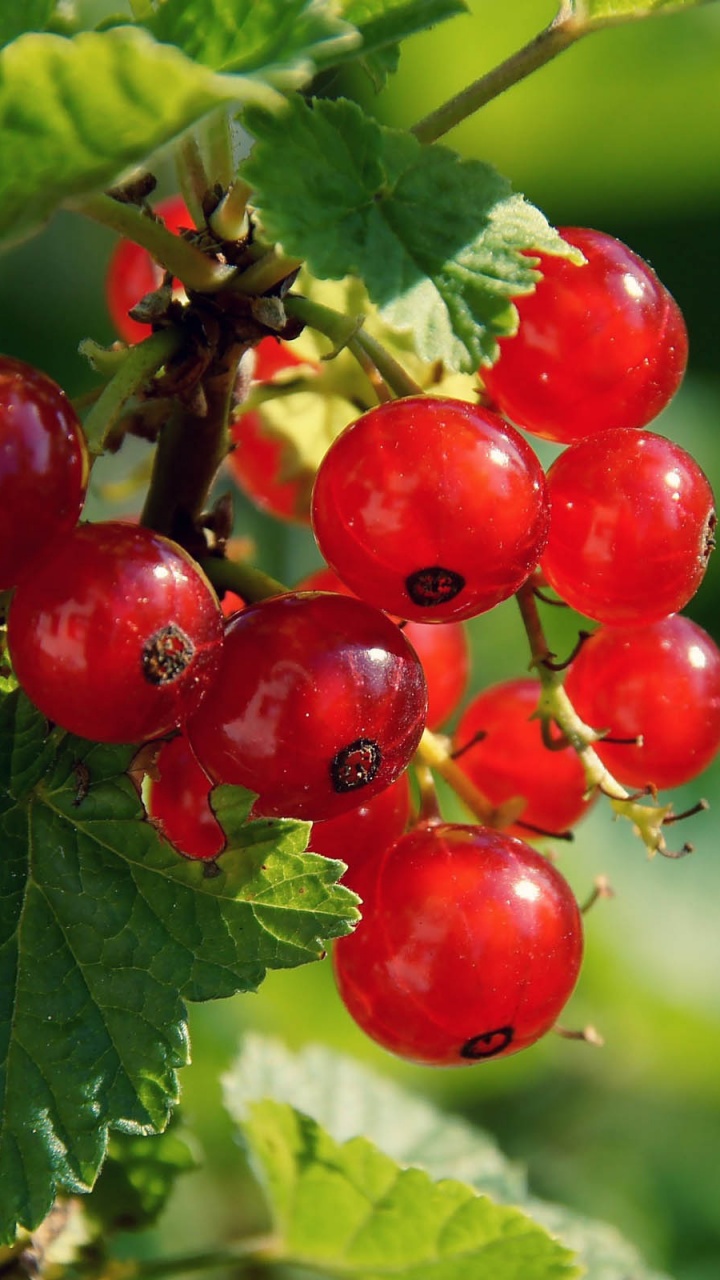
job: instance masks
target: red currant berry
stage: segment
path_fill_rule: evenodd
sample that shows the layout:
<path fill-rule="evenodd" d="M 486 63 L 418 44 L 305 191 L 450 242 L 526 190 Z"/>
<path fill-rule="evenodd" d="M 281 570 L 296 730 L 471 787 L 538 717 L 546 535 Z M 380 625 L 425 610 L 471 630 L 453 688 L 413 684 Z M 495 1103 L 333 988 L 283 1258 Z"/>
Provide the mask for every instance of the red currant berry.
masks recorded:
<path fill-rule="evenodd" d="M 378 611 L 358 600 L 325 593 L 291 593 L 252 605 L 230 619 L 226 627 L 222 666 L 216 682 L 189 725 L 188 734 L 199 762 L 214 781 L 239 784 L 258 794 L 256 811 L 264 816 L 298 817 L 312 820 L 336 817 L 389 786 L 407 765 L 421 738 L 427 709 L 427 692 L 420 662 L 399 628 Z"/>
<path fill-rule="evenodd" d="M 186 737 L 179 736 L 163 744 L 157 760 L 157 775 L 151 782 L 148 810 L 168 840 L 186 857 L 200 860 L 215 859 L 225 848 L 224 834 L 210 806 L 209 799 L 212 784 L 194 756 Z"/>
<path fill-rule="evenodd" d="M 410 791 L 407 773 L 402 773 L 396 781 L 363 804 L 327 821 L 314 823 L 309 842 L 309 849 L 326 857 L 339 859 L 348 864 L 351 874 L 369 857 L 376 857 L 405 831 L 410 817 Z"/>
<path fill-rule="evenodd" d="M 40 556 L 61 536 L 71 531 L 78 522 L 85 496 L 88 477 L 88 455 L 82 428 L 71 404 L 59 386 L 43 373 L 16 359 L 0 355 L 0 590 L 11 588 L 24 578 Z"/>
<path fill-rule="evenodd" d="M 603 740 L 594 745 L 598 755 L 618 780 L 633 788 L 653 783 L 659 788 L 675 787 L 692 779 L 710 763 L 720 746 L 720 651 L 706 632 L 688 618 L 676 615 L 640 628 L 599 628 L 585 643 L 568 671 L 565 689 L 577 712 L 588 725 L 622 741 L 616 744 Z M 631 741 L 641 735 L 642 746 Z"/>
<path fill-rule="evenodd" d="M 318 470 L 313 496 L 313 526 L 320 550 L 331 566 L 357 595 L 400 617 L 431 623 L 467 618 L 486 611 L 515 592 L 537 564 L 546 539 L 548 520 L 544 475 L 536 457 L 522 437 L 493 413 L 466 402 L 428 397 L 411 397 L 379 405 L 345 429 L 329 448 Z"/>
<path fill-rule="evenodd" d="M 602 232 L 581 228 L 560 228 L 560 235 L 584 254 L 587 263 L 580 267 L 563 258 L 536 254 L 543 277 L 532 294 L 514 299 L 520 317 L 517 335 L 500 341 L 500 356 L 494 367 L 481 370 L 485 386 L 496 406 L 516 424 L 546 439 L 568 443 L 612 427 L 642 428 L 659 414 L 680 386 L 687 360 L 687 331 L 678 305 L 647 264 L 620 241 Z"/>
<path fill-rule="evenodd" d="M 431 626 L 415 622 L 407 622 L 402 629 L 421 660 L 428 688 L 427 728 L 434 730 L 442 726 L 462 700 L 469 676 L 470 654 L 466 630 L 462 623 L 447 623 L 441 626 Z M 351 595 L 355 595 L 332 570 L 326 568 L 315 571 L 302 580 L 296 589 L 307 591 L 330 591 Z"/>
<path fill-rule="evenodd" d="M 568 448 L 555 461 L 547 474 L 551 510 L 550 535 L 540 565 L 547 581 L 569 605 L 590 618 L 613 625 L 630 625 L 657 620 L 683 608 L 695 593 L 703 577 L 714 542 L 715 515 L 712 488 L 697 462 L 679 446 L 651 432 L 620 429 L 599 433 Z"/>
<path fill-rule="evenodd" d="M 129 344 L 140 342 L 152 332 L 151 326 L 132 319 L 128 314 L 144 296 L 160 287 L 163 279 L 163 271 L 153 259 L 145 248 L 128 239 L 122 239 L 116 245 L 109 262 L 106 277 L 106 298 L 109 312 L 116 331 Z M 183 229 L 194 227 L 193 220 L 182 198 L 176 195 L 159 202 L 154 211 L 169 230 L 176 233 Z"/>
<path fill-rule="evenodd" d="M 250 411 L 236 417 L 231 426 L 231 434 L 234 450 L 228 456 L 227 465 L 237 486 L 256 506 L 279 519 L 309 524 L 310 498 L 314 476 L 305 472 L 283 479 L 283 467 L 285 459 L 285 447 L 282 440 L 269 434 L 264 427 L 261 412 Z"/>
<path fill-rule="evenodd" d="M 13 668 L 24 691 L 46 717 L 71 733 L 97 741 L 131 743 L 159 736 L 180 725 L 206 692 L 218 668 L 222 643 L 222 615 L 212 587 L 192 559 L 177 545 L 147 529 L 117 522 L 81 526 L 64 538 L 53 554 L 15 590 L 9 614 L 8 645 Z"/>
<path fill-rule="evenodd" d="M 341 999 L 363 1030 L 386 1049 L 412 1061 L 432 1065 L 463 1065 L 514 1053 L 534 1043 L 552 1027 L 575 986 L 582 957 L 582 922 L 574 896 L 560 873 L 529 845 L 507 834 L 479 826 L 422 825 L 402 837 L 376 860 L 367 860 L 353 877 L 353 886 L 363 899 L 363 917 L 354 934 L 335 943 L 334 963 Z"/>
<path fill-rule="evenodd" d="M 570 747 L 558 750 L 547 748 L 543 741 L 539 719 L 533 718 L 539 703 L 541 688 L 538 681 L 528 677 L 513 679 L 487 688 L 474 698 L 465 710 L 454 735 L 454 747 L 460 754 L 457 763 L 484 795 L 497 807 L 514 798 L 524 798 L 525 806 L 518 821 L 508 828 L 509 833 L 528 839 L 530 832 L 560 834 L 572 828 L 585 813 L 592 801 L 586 797 L 587 786 L 583 769 L 576 752 Z"/>
<path fill-rule="evenodd" d="M 278 518 L 308 524 L 310 520 L 310 499 L 315 472 L 301 469 L 285 478 L 284 474 L 288 453 L 288 444 L 267 430 L 262 410 L 238 413 L 231 424 L 232 450 L 227 459 L 228 467 L 235 482 L 243 493 L 259 508 Z M 291 369 L 309 366 L 288 345 L 270 337 L 261 341 L 255 349 L 253 381 L 257 383 L 269 382 Z"/>

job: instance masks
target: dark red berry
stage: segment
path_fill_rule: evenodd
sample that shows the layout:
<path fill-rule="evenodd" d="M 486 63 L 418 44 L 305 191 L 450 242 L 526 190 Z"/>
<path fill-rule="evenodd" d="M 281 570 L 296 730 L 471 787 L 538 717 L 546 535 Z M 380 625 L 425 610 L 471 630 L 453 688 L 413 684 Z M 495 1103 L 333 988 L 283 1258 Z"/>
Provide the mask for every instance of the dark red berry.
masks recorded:
<path fill-rule="evenodd" d="M 205 860 L 217 857 L 225 848 L 225 836 L 210 806 L 209 800 L 212 784 L 194 756 L 185 736 L 177 736 L 163 745 L 159 754 L 154 777 L 150 787 L 148 811 L 169 841 L 188 858 Z"/>
<path fill-rule="evenodd" d="M 65 537 L 37 571 L 16 589 L 9 613 L 8 643 L 15 674 L 30 699 L 52 721 L 68 731 L 96 741 L 129 743 L 159 736 L 180 725 L 197 706 L 217 673 L 222 645 L 222 616 L 214 591 L 196 564 L 179 546 L 145 528 L 116 522 L 82 525 Z"/>
<path fill-rule="evenodd" d="M 214 781 L 240 784 L 259 795 L 254 811 L 265 816 L 299 817 L 312 820 L 330 818 L 356 806 L 391 784 L 408 764 L 423 731 L 427 708 L 427 691 L 420 661 L 399 627 L 363 601 L 331 593 L 291 593 L 252 605 L 230 619 L 226 628 L 223 663 L 216 682 L 187 729 L 198 760 Z"/>
<path fill-rule="evenodd" d="M 31 571 L 37 559 L 53 549 L 57 540 L 75 527 L 82 509 L 88 480 L 88 455 L 82 428 L 71 404 L 59 386 L 44 374 L 21 361 L 0 355 L 0 591 L 13 587 Z"/>
<path fill-rule="evenodd" d="M 428 686 L 428 704 L 427 727 L 432 730 L 440 728 L 456 709 L 464 694 L 469 674 L 470 652 L 466 629 L 463 623 L 448 622 L 438 627 L 410 621 L 403 626 L 405 637 L 409 640 L 420 659 Z M 297 590 L 314 590 L 331 591 L 349 595 L 355 595 L 331 569 L 324 568 L 307 575 L 298 586 Z"/>

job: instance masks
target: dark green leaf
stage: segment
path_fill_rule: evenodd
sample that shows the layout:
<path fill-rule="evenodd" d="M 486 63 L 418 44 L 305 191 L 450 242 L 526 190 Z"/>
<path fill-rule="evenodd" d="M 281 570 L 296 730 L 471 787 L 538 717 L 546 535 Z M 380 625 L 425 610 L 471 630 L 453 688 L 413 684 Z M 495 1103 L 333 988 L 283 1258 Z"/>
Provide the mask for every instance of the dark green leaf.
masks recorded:
<path fill-rule="evenodd" d="M 55 6 L 55 0 L 22 0 L 22 3 L 6 3 L 0 10 L 0 47 L 9 43 L 25 32 L 34 31 L 43 31 L 47 26 Z"/>
<path fill-rule="evenodd" d="M 319 278 L 339 279 L 348 274 L 358 275 L 387 320 L 397 328 L 412 330 L 418 354 L 427 361 L 441 359 L 452 368 L 471 371 L 497 355 L 497 338 L 514 333 L 518 316 L 511 298 L 531 291 L 540 275 L 523 250 L 534 249 L 578 258 L 550 227 L 539 211 L 511 192 L 508 182 L 487 164 L 461 158 L 443 146 L 422 146 L 410 134 L 380 126 L 349 101 L 307 103 L 297 98 L 278 116 L 250 107 L 245 123 L 258 140 L 246 164 L 246 176 L 256 189 L 255 199 L 268 234 L 280 241 L 288 254 L 305 260 Z"/>
<path fill-rule="evenodd" d="M 102 33 L 86 32 L 69 39 L 49 34 L 25 34 L 0 52 L 0 149 L 4 176 L 0 189 L 0 239 L 20 238 L 37 228 L 64 200 L 112 183 L 127 168 L 146 160 L 150 154 L 223 103 L 251 101 L 276 102 L 275 93 L 261 78 L 221 77 L 194 63 L 173 47 L 155 42 L 148 33 L 126 25 Z"/>
<path fill-rule="evenodd" d="M 349 931 L 357 916 L 352 893 L 336 883 L 343 865 L 304 852 L 309 825 L 290 821 L 245 822 L 253 797 L 239 788 L 217 788 L 216 811 L 229 841 L 216 877 L 208 877 L 202 864 L 185 861 L 148 823 L 133 785 L 125 773 L 132 749 L 94 745 L 56 732 L 46 737 L 45 721 L 16 693 L 0 702 L 0 1211 L 0 1242 L 12 1240 L 16 1222 L 32 1228 L 45 1216 L 59 1188 L 84 1190 L 93 1183 L 104 1154 L 108 1126 L 136 1133 L 162 1129 L 177 1098 L 176 1070 L 188 1060 L 185 999 L 204 1000 L 256 989 L 268 967 L 286 968 L 320 957 L 327 939 Z"/>
<path fill-rule="evenodd" d="M 99 1177 L 84 1207 L 87 1213 L 100 1228 L 104 1235 L 114 1231 L 143 1229 L 152 1225 L 163 1209 L 178 1177 L 198 1167 L 198 1162 L 188 1141 L 180 1129 L 171 1125 L 165 1133 L 152 1136 L 135 1136 L 127 1134 L 113 1134 L 109 1141 L 107 1155 Z"/>

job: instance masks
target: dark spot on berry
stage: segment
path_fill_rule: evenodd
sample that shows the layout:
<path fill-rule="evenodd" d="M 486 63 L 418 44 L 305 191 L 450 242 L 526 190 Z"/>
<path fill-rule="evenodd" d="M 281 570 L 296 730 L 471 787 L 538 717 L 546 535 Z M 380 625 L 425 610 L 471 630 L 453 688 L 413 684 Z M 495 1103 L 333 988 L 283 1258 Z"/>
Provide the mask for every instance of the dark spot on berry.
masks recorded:
<path fill-rule="evenodd" d="M 165 685 L 177 679 L 186 669 L 194 656 L 195 648 L 189 637 L 174 623 L 158 631 L 146 641 L 142 653 L 142 669 L 145 679 L 150 683 L 156 685 Z"/>
<path fill-rule="evenodd" d="M 338 752 L 330 764 L 330 771 L 333 788 L 338 793 L 344 793 L 364 787 L 376 777 L 382 761 L 382 755 L 379 745 L 373 740 L 361 737 Z"/>
<path fill-rule="evenodd" d="M 433 606 L 440 605 L 455 598 L 465 586 L 465 579 L 459 573 L 441 566 L 429 566 L 415 571 L 407 577 L 405 583 L 408 594 L 414 603 L 421 606 Z"/>
<path fill-rule="evenodd" d="M 716 546 L 716 537 L 715 532 L 717 524 L 717 517 L 713 510 L 709 515 L 705 531 L 703 554 L 702 558 L 707 561 Z"/>
<path fill-rule="evenodd" d="M 505 1026 L 477 1035 L 467 1040 L 460 1050 L 460 1056 L 472 1060 L 478 1060 L 492 1057 L 504 1051 L 512 1042 L 514 1035 L 514 1028 L 510 1026 Z"/>

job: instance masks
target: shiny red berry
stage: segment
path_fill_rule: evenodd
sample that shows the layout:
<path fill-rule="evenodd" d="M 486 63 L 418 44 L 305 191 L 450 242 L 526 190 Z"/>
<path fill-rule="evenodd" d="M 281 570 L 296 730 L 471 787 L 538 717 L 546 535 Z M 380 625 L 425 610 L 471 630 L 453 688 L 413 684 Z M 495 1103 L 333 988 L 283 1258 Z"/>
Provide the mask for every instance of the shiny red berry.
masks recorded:
<path fill-rule="evenodd" d="M 59 386 L 43 373 L 14 358 L 0 355 L 0 591 L 16 586 L 32 569 L 38 558 L 52 551 L 58 539 L 73 529 L 81 513 L 88 481 L 88 455 L 82 428 L 71 404 Z"/>
<path fill-rule="evenodd" d="M 367 860 L 353 875 L 352 886 L 363 899 L 361 920 L 354 934 L 335 943 L 334 964 L 340 994 L 350 1013 L 364 1031 L 386 1049 L 412 1061 L 432 1065 L 464 1065 L 516 1052 L 534 1043 L 552 1027 L 575 986 L 583 951 L 581 916 L 569 885 L 551 864 L 522 840 L 483 827 L 444 824 L 418 826 L 374 860 Z"/>
<path fill-rule="evenodd" d="M 290 593 L 252 605 L 230 619 L 226 628 L 222 665 L 215 683 L 187 728 L 197 758 L 213 781 L 239 784 L 259 794 L 254 811 L 265 816 L 297 817 L 311 820 L 331 818 L 358 805 L 391 784 L 409 763 L 421 737 L 427 710 L 427 691 L 420 661 L 399 628 L 377 610 L 357 599 L 326 593 Z"/>
<path fill-rule="evenodd" d="M 24 691 L 46 717 L 68 731 L 96 741 L 131 743 L 162 735 L 181 724 L 197 706 L 216 674 L 222 645 L 222 616 L 214 591 L 200 569 L 179 546 L 145 528 L 117 522 L 81 525 L 65 537 L 37 571 L 17 587 L 9 610 L 8 643 L 13 668 Z"/>
<path fill-rule="evenodd" d="M 410 791 L 407 773 L 403 773 L 388 787 L 357 807 L 329 820 L 313 823 L 308 849 L 327 857 L 339 859 L 348 864 L 351 881 L 355 871 L 365 860 L 375 858 L 405 831 L 410 817 Z"/>
<path fill-rule="evenodd" d="M 527 839 L 534 833 L 559 834 L 571 829 L 587 811 L 592 799 L 586 796 L 587 786 L 583 769 L 576 752 L 570 746 L 557 750 L 548 748 L 543 741 L 540 720 L 535 717 L 541 693 L 540 681 L 528 677 L 509 680 L 492 686 L 479 693 L 466 708 L 455 731 L 453 743 L 459 754 L 457 763 L 495 807 L 516 798 L 523 798 L 525 804 L 518 821 L 507 829 L 509 833 Z"/>
<path fill-rule="evenodd" d="M 546 539 L 548 520 L 544 475 L 535 455 L 520 435 L 494 414 L 476 405 L 455 400 L 418 396 L 380 404 L 346 428 L 330 447 L 318 470 L 313 496 L 313 527 L 323 557 L 357 595 L 400 617 L 427 623 L 467 618 L 486 611 L 515 592 L 537 564 Z"/>
<path fill-rule="evenodd" d="M 306 524 L 310 523 L 310 501 L 315 472 L 301 467 L 290 474 L 286 474 L 288 457 L 292 455 L 289 444 L 271 433 L 268 429 L 262 410 L 243 412 L 241 407 L 231 423 L 232 450 L 227 459 L 228 469 L 239 488 L 256 506 L 277 518 Z M 252 354 L 254 362 L 253 382 L 258 383 L 270 382 L 294 369 L 310 367 L 287 344 L 269 336 L 259 343 Z"/>
<path fill-rule="evenodd" d="M 481 370 L 485 386 L 496 406 L 514 423 L 546 439 L 568 443 L 613 427 L 642 428 L 656 417 L 676 392 L 685 371 L 688 345 L 686 327 L 678 305 L 647 263 L 622 243 L 603 232 L 575 227 L 559 229 L 563 239 L 583 252 L 587 262 L 580 267 L 563 258 L 537 254 L 543 275 L 534 293 L 514 299 L 519 313 L 519 330 L 514 337 L 500 340 L 500 357 L 492 368 Z"/>
<path fill-rule="evenodd" d="M 720 652 L 711 637 L 689 618 L 676 615 L 645 626 L 629 628 L 601 627 L 587 640 L 569 668 L 565 688 L 577 712 L 588 725 L 621 742 L 600 741 L 594 746 L 602 761 L 621 782 L 635 789 L 651 783 L 660 788 L 676 787 L 694 778 L 710 763 L 720 747 Z M 643 743 L 636 745 L 632 741 L 641 735 Z"/>
<path fill-rule="evenodd" d="M 148 811 L 169 841 L 187 858 L 202 860 L 215 859 L 225 848 L 225 836 L 212 810 L 209 800 L 212 784 L 194 756 L 185 736 L 177 736 L 161 746 L 150 789 Z"/>
<path fill-rule="evenodd" d="M 462 622 L 432 626 L 416 622 L 407 622 L 403 627 L 405 637 L 409 640 L 420 659 L 428 686 L 428 704 L 427 727 L 432 730 L 439 729 L 457 708 L 465 692 L 470 671 L 470 651 L 466 628 Z M 332 591 L 351 595 L 355 595 L 331 569 L 324 568 L 307 575 L 298 586 L 297 590 L 315 590 Z"/>
<path fill-rule="evenodd" d="M 548 490 L 552 513 L 548 540 L 540 565 L 547 581 L 567 603 L 586 616 L 611 625 L 630 625 L 654 621 L 682 609 L 699 588 L 714 544 L 715 514 L 712 488 L 700 467 L 684 449 L 666 438 L 650 432 L 619 429 L 599 433 L 568 448 L 555 460 L 548 473 Z"/>

